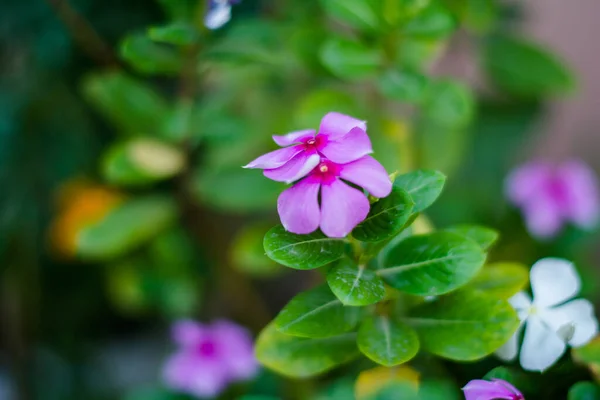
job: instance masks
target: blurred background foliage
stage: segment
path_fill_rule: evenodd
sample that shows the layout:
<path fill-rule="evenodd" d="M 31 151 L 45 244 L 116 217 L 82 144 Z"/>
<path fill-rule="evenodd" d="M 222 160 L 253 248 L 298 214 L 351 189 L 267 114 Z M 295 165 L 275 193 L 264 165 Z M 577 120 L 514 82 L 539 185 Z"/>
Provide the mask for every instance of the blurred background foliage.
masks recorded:
<path fill-rule="evenodd" d="M 277 219 L 274 203 L 283 186 L 241 166 L 273 146 L 269 135 L 317 126 L 323 114 L 334 109 L 367 120 L 376 156 L 390 172 L 424 168 L 439 169 L 450 177 L 444 194 L 428 214 L 434 225 L 475 222 L 498 228 L 503 233 L 491 259 L 529 263 L 545 255 L 573 258 L 586 277 L 595 277 L 587 251 L 599 236 L 570 229 L 553 242 L 537 243 L 526 234 L 520 216 L 503 199 L 503 179 L 516 162 L 519 147 L 546 112 L 549 99 L 574 92 L 577 79 L 559 56 L 514 31 L 526 19 L 516 3 L 497 0 L 246 0 L 234 7 L 232 22 L 213 33 L 203 26 L 205 3 L 197 0 L 30 0 L 5 0 L 0 7 L 0 225 L 2 345 L 0 353 L 0 385 L 26 399 L 112 399 L 151 400 L 179 398 L 159 388 L 160 363 L 168 350 L 167 326 L 176 317 L 189 316 L 205 320 L 223 316 L 235 319 L 258 332 L 293 294 L 323 279 L 316 274 L 283 271 L 263 254 L 262 237 Z M 354 388 L 354 379 L 366 365 L 349 365 L 345 378 L 335 372 L 320 381 L 296 383 L 265 372 L 254 383 L 230 389 L 224 399 L 250 392 L 256 400 L 279 396 L 326 399 L 347 398 Z M 426 377 L 444 377 L 449 390 L 432 387 L 448 399 L 470 377 L 480 377 L 498 364 L 493 360 L 457 367 L 423 358 L 416 363 Z M 560 372 L 546 378 L 551 391 L 575 379 Z M 446 64 L 456 62 L 470 72 L 456 76 L 446 73 Z M 585 295 L 593 295 L 597 279 L 585 279 Z"/>

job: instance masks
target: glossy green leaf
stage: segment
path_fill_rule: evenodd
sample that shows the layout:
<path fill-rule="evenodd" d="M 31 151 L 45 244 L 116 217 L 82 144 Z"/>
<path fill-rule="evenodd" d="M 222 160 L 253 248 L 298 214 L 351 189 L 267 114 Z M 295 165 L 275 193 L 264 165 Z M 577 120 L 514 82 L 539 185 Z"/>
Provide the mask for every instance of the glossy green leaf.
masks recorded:
<path fill-rule="evenodd" d="M 286 231 L 283 226 L 279 225 L 270 230 L 265 236 L 264 241 L 264 246 L 266 253 L 270 258 L 279 263 L 288 267 L 304 270 L 315 269 L 337 260 L 342 257 L 344 250 L 344 240 L 337 238 L 329 238 L 319 231 L 306 235 L 299 235 Z"/>
<path fill-rule="evenodd" d="M 600 336 L 598 336 L 591 341 L 583 346 L 577 348 L 573 348 L 571 351 L 574 360 L 578 362 L 586 365 L 590 370 L 594 376 L 597 382 L 600 382 Z"/>
<path fill-rule="evenodd" d="M 481 225 L 463 224 L 447 227 L 444 231 L 451 232 L 468 238 L 474 241 L 480 245 L 483 250 L 489 249 L 497 240 L 499 236 L 498 232 L 490 228 Z"/>
<path fill-rule="evenodd" d="M 76 247 L 78 255 L 85 259 L 106 260 L 121 256 L 139 246 L 164 230 L 175 221 L 177 214 L 177 208 L 173 199 L 160 195 L 149 195 L 147 196 L 134 198 L 123 203 L 114 209 L 100 221 L 84 229 L 78 234 Z"/>
<path fill-rule="evenodd" d="M 436 124 L 445 129 L 463 127 L 469 124 L 473 119 L 475 107 L 475 101 L 473 95 L 468 87 L 456 81 L 445 80 L 436 82 L 430 84 L 427 97 L 423 106 L 423 116 L 428 122 Z"/>
<path fill-rule="evenodd" d="M 120 72 L 108 72 L 108 73 L 89 75 L 84 82 L 83 89 L 87 98 L 103 115 L 126 133 L 150 135 L 155 132 L 169 113 L 169 107 L 165 100 L 155 93 L 152 88 L 145 83 Z"/>
<path fill-rule="evenodd" d="M 420 73 L 414 72 L 407 70 L 388 70 L 378 78 L 378 87 L 381 93 L 387 97 L 394 100 L 411 103 L 419 103 L 424 99 L 428 86 L 428 80 L 426 76 Z"/>
<path fill-rule="evenodd" d="M 380 26 L 380 20 L 376 8 L 375 9 L 376 2 L 369 0 L 321 0 L 321 3 L 327 14 L 328 14 L 334 18 L 344 22 L 353 27 L 359 29 L 372 31 L 377 30 Z"/>
<path fill-rule="evenodd" d="M 415 204 L 413 208 L 413 213 L 420 212 L 424 210 L 434 203 L 441 193 L 446 179 L 445 175 L 438 171 L 422 170 L 417 170 L 409 173 L 398 176 L 394 182 L 394 186 L 405 190 L 410 196 Z"/>
<path fill-rule="evenodd" d="M 122 58 L 138 71 L 147 74 L 176 74 L 180 72 L 183 66 L 184 58 L 176 49 L 154 42 L 144 34 L 136 34 L 128 37 L 121 43 L 120 52 Z"/>
<path fill-rule="evenodd" d="M 292 299 L 280 312 L 274 321 L 275 325 L 280 332 L 295 336 L 318 338 L 335 336 L 350 331 L 357 325 L 360 314 L 360 308 L 346 306 L 333 294 L 327 285 L 322 285 L 299 294 Z"/>
<path fill-rule="evenodd" d="M 538 97 L 562 93 L 571 90 L 574 86 L 575 78 L 567 66 L 554 55 L 543 48 L 520 38 L 505 36 L 495 36 L 484 48 L 484 66 L 488 75 L 497 86 L 511 94 L 529 97 Z"/>
<path fill-rule="evenodd" d="M 360 351 L 372 360 L 382 365 L 390 367 L 406 362 L 413 358 L 417 353 L 419 349 L 419 340 L 415 331 L 409 326 L 401 322 L 395 321 L 386 316 L 371 316 L 363 321 L 360 326 L 358 333 L 357 342 Z"/>
<path fill-rule="evenodd" d="M 468 285 L 469 289 L 478 290 L 488 295 L 504 299 L 508 299 L 518 292 L 524 289 L 528 281 L 529 275 L 529 270 L 525 265 L 514 262 L 499 262 L 484 267 Z"/>
<path fill-rule="evenodd" d="M 446 37 L 456 29 L 457 25 L 455 20 L 451 14 L 444 8 L 436 6 L 431 6 L 417 15 L 404 26 L 403 32 L 405 35 L 422 38 L 434 38 L 434 39 Z"/>
<path fill-rule="evenodd" d="M 433 234 L 415 236 L 407 238 L 388 251 L 383 261 L 383 267 L 377 272 L 387 284 L 399 290 L 412 294 L 426 296 L 444 294 L 456 289 L 465 284 L 478 273 L 485 260 L 485 254 L 479 246 L 473 241 L 451 233 L 443 232 L 431 233 Z"/>
<path fill-rule="evenodd" d="M 352 236 L 360 241 L 369 242 L 378 242 L 397 235 L 404 227 L 411 215 L 413 209 L 414 203 L 409 194 L 398 186 L 394 186 L 390 195 L 372 204 L 370 211 L 365 220 L 358 225 L 352 232 Z"/>
<path fill-rule="evenodd" d="M 342 335 L 326 338 L 303 338 L 284 334 L 278 331 L 274 324 L 269 324 L 260 334 L 256 342 L 255 353 L 259 362 L 269 368 L 285 376 L 296 378 L 307 378 L 327 371 L 339 365 L 355 359 L 359 354 L 356 344 L 356 333 L 347 333 Z"/>
<path fill-rule="evenodd" d="M 568 396 L 568 400 L 600 400 L 600 386 L 591 382 L 578 382 L 569 389 Z"/>
<path fill-rule="evenodd" d="M 267 276 L 271 276 L 282 271 L 282 267 L 269 258 L 265 253 L 263 245 L 263 240 L 266 233 L 272 226 L 261 223 L 247 226 L 241 229 L 236 235 L 231 246 L 230 254 L 233 266 L 237 269 L 252 276 L 262 277 Z"/>
<path fill-rule="evenodd" d="M 441 297 L 432 302 L 426 303 L 413 309 L 407 321 L 418 333 L 422 348 L 439 356 L 460 361 L 470 361 L 482 358 L 496 350 L 508 340 L 516 330 L 519 324 L 519 320 L 515 311 L 507 301 L 468 291 L 462 291 Z"/>
<path fill-rule="evenodd" d="M 184 46 L 188 46 L 194 44 L 199 38 L 199 34 L 196 28 L 192 25 L 181 23 L 174 23 L 168 25 L 151 27 L 148 31 L 148 37 L 152 40 L 158 42 L 175 45 Z"/>
<path fill-rule="evenodd" d="M 332 38 L 325 42 L 320 52 L 320 57 L 323 64 L 335 75 L 342 79 L 355 80 L 366 78 L 375 75 L 381 64 L 381 56 L 378 49 L 367 46 L 359 42 L 341 38 Z"/>
<path fill-rule="evenodd" d="M 365 266 L 360 266 L 348 259 L 341 259 L 338 264 L 328 270 L 327 275 L 327 282 L 331 290 L 343 304 L 350 306 L 364 306 L 377 303 L 383 299 L 385 295 L 385 287 L 383 281 L 376 275 L 375 271 L 369 269 Z"/>

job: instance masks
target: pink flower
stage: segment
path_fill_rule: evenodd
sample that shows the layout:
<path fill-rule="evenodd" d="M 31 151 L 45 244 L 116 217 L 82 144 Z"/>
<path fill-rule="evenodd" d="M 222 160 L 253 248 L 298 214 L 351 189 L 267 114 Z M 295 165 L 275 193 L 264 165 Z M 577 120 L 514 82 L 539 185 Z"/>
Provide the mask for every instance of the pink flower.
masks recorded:
<path fill-rule="evenodd" d="M 373 152 L 371 143 L 366 133 L 366 122 L 335 112 L 330 112 L 324 116 L 321 122 L 318 133 L 313 130 L 305 130 L 293 132 L 283 136 L 273 136 L 273 140 L 280 146 L 289 146 L 266 154 L 249 163 L 245 168 L 255 168 L 264 169 L 264 175 L 272 180 L 291 183 L 305 176 L 319 164 L 324 157 L 333 162 L 342 164 L 354 161 Z"/>
<path fill-rule="evenodd" d="M 216 321 L 210 325 L 203 325 L 191 320 L 180 320 L 172 326 L 172 337 L 178 346 L 178 350 L 166 362 L 163 373 L 165 383 L 172 389 L 199 397 L 213 397 L 217 395 L 231 382 L 250 379 L 257 373 L 259 367 L 253 353 L 253 343 L 250 335 L 245 329 L 233 323 L 223 320 Z"/>
<path fill-rule="evenodd" d="M 518 389 L 506 381 L 499 379 L 492 379 L 491 381 L 481 380 L 472 380 L 462 389 L 465 395 L 466 400 L 524 400 L 523 396 Z"/>
<path fill-rule="evenodd" d="M 532 162 L 517 169 L 510 174 L 506 182 L 506 193 L 509 200 L 522 209 L 527 227 L 532 235 L 541 238 L 548 238 L 556 235 L 565 223 L 570 222 L 582 228 L 592 228 L 596 223 L 599 216 L 599 194 L 595 174 L 587 165 L 580 161 L 572 160 L 558 165 L 554 165 L 544 162 Z"/>
<path fill-rule="evenodd" d="M 347 163 L 336 163 L 331 160 L 324 159 L 312 170 L 308 176 L 291 187 L 282 192 L 278 199 L 278 210 L 282 224 L 286 230 L 299 234 L 311 233 L 320 227 L 323 233 L 330 237 L 344 237 L 359 223 L 364 220 L 370 209 L 369 201 L 363 192 L 346 184 L 342 179 L 364 188 L 372 195 L 378 197 L 385 197 L 391 192 L 392 186 L 390 179 L 382 165 L 370 156 L 365 156 L 357 160 Z"/>

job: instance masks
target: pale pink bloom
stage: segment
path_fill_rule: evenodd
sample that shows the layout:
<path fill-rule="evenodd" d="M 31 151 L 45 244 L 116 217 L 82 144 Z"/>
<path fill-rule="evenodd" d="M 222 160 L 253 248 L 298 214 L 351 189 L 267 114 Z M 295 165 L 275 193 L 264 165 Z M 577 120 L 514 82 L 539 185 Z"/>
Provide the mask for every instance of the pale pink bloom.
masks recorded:
<path fill-rule="evenodd" d="M 466 400 L 524 400 L 523 396 L 518 389 L 506 381 L 499 379 L 492 379 L 491 381 L 481 380 L 472 380 L 462 389 L 465 395 Z"/>
<path fill-rule="evenodd" d="M 595 174 L 587 165 L 580 161 L 572 160 L 558 165 L 554 165 L 546 162 L 532 162 L 518 168 L 509 175 L 506 182 L 506 195 L 511 202 L 521 208 L 524 215 L 527 228 L 532 235 L 541 238 L 548 238 L 556 235 L 566 223 L 570 222 L 581 228 L 588 229 L 593 227 L 597 222 L 599 215 L 599 193 Z"/>
<path fill-rule="evenodd" d="M 343 237 L 350 233 L 357 224 L 364 220 L 368 213 L 370 208 L 369 200 L 362 191 L 348 185 L 344 180 L 366 189 L 370 194 L 376 197 L 386 197 L 391 192 L 392 184 L 388 175 L 383 166 L 370 156 L 365 156 L 357 160 L 342 165 L 326 159 L 322 160 L 307 176 L 280 194 L 278 201 L 278 210 L 282 224 L 286 230 L 299 234 L 306 234 L 314 231 L 320 227 L 323 233 L 330 237 Z"/>
<path fill-rule="evenodd" d="M 353 161 L 373 152 L 371 143 L 366 131 L 366 123 L 352 117 L 335 112 L 330 112 L 324 116 L 321 122 L 318 133 L 313 130 L 304 130 L 293 132 L 283 136 L 273 136 L 273 140 L 283 148 L 266 154 L 249 163 L 245 168 L 258 168 L 264 170 L 264 175 L 272 180 L 291 183 L 305 176 L 319 164 L 323 158 L 341 164 Z"/>
<path fill-rule="evenodd" d="M 249 333 L 243 328 L 231 322 L 223 320 L 216 321 L 209 325 L 204 325 L 191 320 L 181 320 L 172 325 L 172 337 L 179 349 L 166 361 L 163 373 L 163 377 L 167 386 L 177 391 L 200 397 L 215 397 L 232 382 L 250 379 L 255 376 L 259 368 L 253 352 L 253 342 Z"/>

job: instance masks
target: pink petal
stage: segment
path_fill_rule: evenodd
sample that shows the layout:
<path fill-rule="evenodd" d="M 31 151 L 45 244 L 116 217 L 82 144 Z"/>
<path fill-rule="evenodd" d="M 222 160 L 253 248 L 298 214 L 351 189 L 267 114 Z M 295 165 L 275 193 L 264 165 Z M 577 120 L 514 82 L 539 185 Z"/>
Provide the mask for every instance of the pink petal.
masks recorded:
<path fill-rule="evenodd" d="M 333 181 L 322 184 L 321 199 L 321 220 L 320 227 L 324 234 L 330 237 L 344 237 L 349 234 L 356 225 L 365 219 L 369 211 L 370 205 L 366 196 L 360 191 L 347 185 L 338 179 L 334 179 Z"/>
<path fill-rule="evenodd" d="M 372 195 L 381 198 L 389 195 L 392 188 L 392 183 L 384 167 L 371 156 L 366 156 L 357 160 L 341 166 L 340 177 L 365 189 Z"/>
<path fill-rule="evenodd" d="M 337 140 L 351 131 L 353 128 L 358 127 L 366 132 L 366 122 L 354 118 L 337 112 L 330 112 L 324 116 L 321 122 L 318 133 L 327 136 L 330 141 Z"/>
<path fill-rule="evenodd" d="M 465 395 L 466 400 L 490 400 L 499 399 L 514 400 L 523 399 L 519 392 L 515 393 L 497 381 L 491 382 L 483 380 L 472 380 L 462 389 Z"/>
<path fill-rule="evenodd" d="M 321 184 L 320 178 L 309 176 L 282 192 L 278 199 L 278 211 L 282 224 L 287 231 L 298 234 L 305 234 L 313 232 L 318 228 L 321 214 L 318 203 L 318 195 Z"/>
<path fill-rule="evenodd" d="M 517 399 L 521 399 L 523 396 L 521 393 L 515 386 L 508 382 L 504 380 L 495 378 L 492 378 L 492 381 L 497 383 L 507 388 L 513 393 L 518 396 Z"/>
<path fill-rule="evenodd" d="M 212 328 L 212 332 L 220 343 L 220 347 L 223 352 L 223 361 L 227 366 L 228 372 L 232 379 L 237 380 L 246 380 L 255 376 L 259 369 L 259 365 L 254 355 L 254 347 L 252 338 L 250 334 L 247 330 L 240 326 L 224 320 L 213 323 Z"/>
<path fill-rule="evenodd" d="M 517 205 L 522 205 L 541 192 L 545 191 L 545 188 L 551 180 L 553 173 L 552 166 L 544 162 L 532 162 L 516 169 L 509 175 L 506 181 L 506 195 L 510 201 Z"/>
<path fill-rule="evenodd" d="M 565 163 L 558 168 L 557 175 L 557 179 L 559 179 L 564 189 L 564 198 L 565 202 L 563 211 L 564 215 L 576 224 L 584 228 L 588 228 L 592 227 L 598 222 L 599 212 L 599 197 L 597 179 L 593 171 L 585 164 L 577 160 L 573 160 Z"/>
<path fill-rule="evenodd" d="M 205 334 L 205 328 L 200 324 L 192 320 L 183 319 L 176 322 L 172 325 L 171 330 L 171 334 L 173 339 L 179 346 L 186 347 L 192 347 L 197 345 Z"/>
<path fill-rule="evenodd" d="M 200 397 L 213 397 L 219 394 L 226 386 L 229 381 L 229 377 L 226 371 L 220 363 L 210 360 L 206 360 L 184 352 L 180 352 L 171 357 L 167 362 L 163 371 L 163 378 L 166 385 L 174 390 L 194 395 Z"/>
<path fill-rule="evenodd" d="M 285 135 L 273 135 L 272 137 L 276 144 L 282 147 L 288 146 L 292 144 L 305 142 L 304 141 L 314 137 L 316 133 L 314 129 L 295 131 Z"/>
<path fill-rule="evenodd" d="M 373 152 L 372 146 L 369 138 L 365 131 L 361 128 L 355 127 L 347 134 L 335 141 L 329 141 L 319 150 L 323 155 L 330 160 L 337 163 L 347 163 L 358 159 Z"/>
<path fill-rule="evenodd" d="M 531 235 L 538 238 L 550 238 L 556 235 L 560 230 L 564 221 L 562 217 L 560 208 L 554 199 L 541 192 L 540 195 L 533 199 L 523 207 L 523 211 L 527 228 Z"/>
<path fill-rule="evenodd" d="M 291 183 L 305 176 L 318 165 L 321 159 L 319 155 L 315 153 L 311 154 L 307 151 L 303 151 L 294 157 L 284 165 L 275 169 L 268 169 L 264 170 L 264 175 L 273 180 L 287 183 Z"/>
<path fill-rule="evenodd" d="M 285 164 L 297 154 L 303 151 L 303 146 L 293 146 L 285 148 L 276 150 L 259 157 L 248 164 L 243 168 L 249 168 L 272 169 L 280 167 Z"/>

